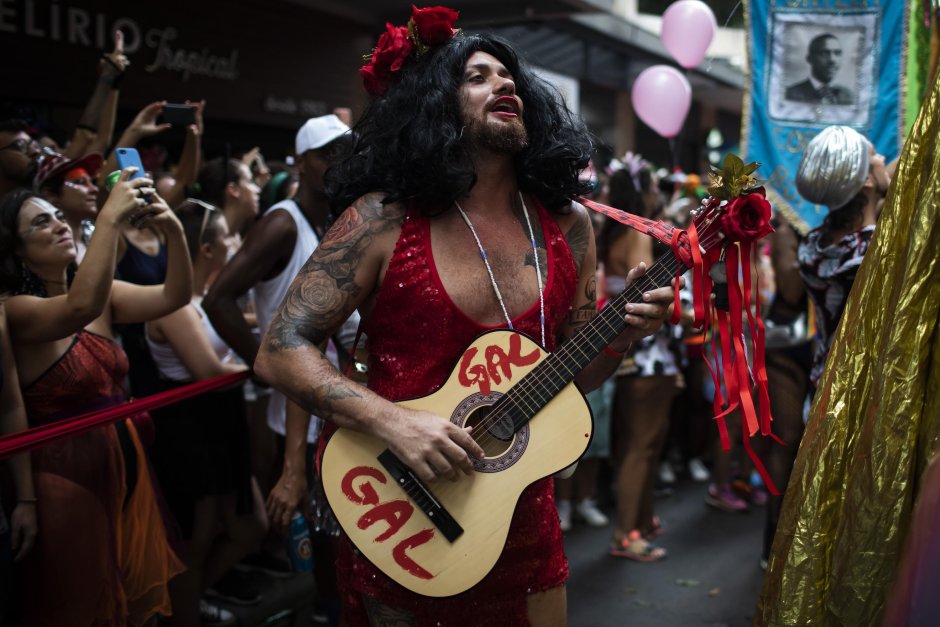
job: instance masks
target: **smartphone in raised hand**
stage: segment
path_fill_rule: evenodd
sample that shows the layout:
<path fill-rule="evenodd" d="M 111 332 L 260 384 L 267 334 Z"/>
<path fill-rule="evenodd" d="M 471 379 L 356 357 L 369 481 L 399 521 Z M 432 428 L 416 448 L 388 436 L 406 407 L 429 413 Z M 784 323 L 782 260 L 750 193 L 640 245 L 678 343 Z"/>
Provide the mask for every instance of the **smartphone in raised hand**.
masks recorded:
<path fill-rule="evenodd" d="M 167 123 L 177 127 L 186 127 L 195 123 L 195 105 L 185 104 L 176 104 L 168 103 L 163 105 L 161 113 L 157 120 L 159 124 Z"/>
<path fill-rule="evenodd" d="M 115 149 L 115 158 L 121 171 L 129 167 L 133 167 L 137 168 L 136 172 L 130 176 L 130 181 L 141 177 L 145 177 L 146 173 L 142 164 L 138 151 L 134 148 L 129 148 L 119 147 Z M 154 214 L 152 212 L 145 212 L 128 217 L 128 220 L 132 226 L 139 228 L 140 223 L 146 218 Z M 148 203 L 152 202 L 152 196 L 148 194 L 142 196 Z"/>

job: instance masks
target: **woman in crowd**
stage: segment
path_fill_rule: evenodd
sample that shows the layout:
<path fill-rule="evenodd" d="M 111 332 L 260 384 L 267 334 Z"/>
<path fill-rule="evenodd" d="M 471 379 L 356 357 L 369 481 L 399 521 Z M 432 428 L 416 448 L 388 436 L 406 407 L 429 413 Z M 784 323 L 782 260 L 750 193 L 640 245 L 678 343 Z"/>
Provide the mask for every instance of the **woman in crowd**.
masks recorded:
<path fill-rule="evenodd" d="M 191 290 L 191 269 L 180 224 L 146 178 L 129 181 L 134 169 L 126 169 L 97 217 L 96 229 L 82 264 L 76 271 L 73 233 L 59 210 L 27 190 L 10 191 L 0 202 L 0 291 L 4 292 L 15 358 L 30 427 L 123 403 L 127 363 L 123 352 L 112 338 L 112 324 L 143 321 L 162 316 L 187 303 Z M 35 547 L 22 563 L 24 625 L 42 626 L 145 625 L 156 614 L 170 614 L 167 582 L 184 568 L 168 543 L 166 527 L 158 506 L 135 421 L 129 418 L 45 446 L 32 453 L 39 530 Z M 120 223 L 141 213 L 162 230 L 169 245 L 168 277 L 164 285 L 143 287 L 112 280 Z"/>
<path fill-rule="evenodd" d="M 151 452 L 155 471 L 188 546 L 183 556 L 189 571 L 170 584 L 174 611 L 172 626 L 199 627 L 202 618 L 213 624 L 224 623 L 231 613 L 199 600 L 203 592 L 232 566 L 260 545 L 268 526 L 259 488 L 251 476 L 248 436 L 242 385 L 202 395 L 153 411 L 157 436 Z M 247 370 L 245 365 L 233 361 L 233 352 L 217 334 L 200 306 L 207 287 L 226 263 L 228 227 L 220 212 L 203 201 L 188 199 L 175 210 L 183 226 L 193 265 L 193 294 L 189 304 L 146 325 L 146 338 L 165 388 Z"/>
<path fill-rule="evenodd" d="M 55 154 L 46 156 L 41 162 L 35 181 L 35 187 L 39 189 L 42 197 L 63 212 L 73 234 L 77 253 L 76 262 L 80 264 L 86 252 L 93 229 L 93 223 L 98 212 L 98 189 L 95 180 L 102 163 L 102 157 L 98 154 L 93 153 L 74 160 L 62 155 Z"/>
<path fill-rule="evenodd" d="M 122 280 L 139 285 L 156 285 L 164 282 L 167 264 L 167 245 L 159 229 L 144 224 L 139 228 L 126 222 L 122 227 L 122 237 L 118 240 L 117 263 L 118 277 Z M 174 175 L 154 175 L 157 192 L 172 207 L 178 206 L 186 196 L 187 190 L 195 181 L 201 159 L 201 138 L 203 131 L 202 114 L 205 102 L 192 103 L 186 101 L 193 106 L 195 123 L 186 127 L 184 145 Z M 120 327 L 121 342 L 129 361 L 129 383 L 132 394 L 137 397 L 149 396 L 159 391 L 157 370 L 147 346 L 144 334 L 143 324 L 131 324 Z M 118 146 L 134 147 L 142 140 L 160 133 L 171 125 L 158 123 L 165 101 L 158 101 L 144 107 L 121 136 Z M 141 155 L 146 167 L 146 155 Z"/>
<path fill-rule="evenodd" d="M 7 624 L 11 599 L 17 595 L 11 576 L 13 562 L 22 560 L 30 551 L 35 541 L 37 530 L 36 508 L 37 502 L 30 469 L 30 454 L 25 453 L 11 457 L 7 462 L 15 487 L 15 503 L 8 522 L 3 507 L 0 503 L 0 625 Z M 0 361 L 2 365 L 0 372 L 0 436 L 26 429 L 27 422 L 9 337 L 4 304 L 0 300 Z"/>
<path fill-rule="evenodd" d="M 653 493 L 656 470 L 669 425 L 670 408 L 678 369 L 669 345 L 670 328 L 666 325 L 659 333 L 645 339 L 619 371 L 612 412 L 613 452 L 617 470 L 617 516 L 610 549 L 612 555 L 645 562 L 656 561 L 666 557 L 666 551 L 648 540 L 660 531 L 660 522 L 653 512 Z M 598 257 L 603 262 L 606 275 L 606 292 L 611 299 L 625 289 L 627 271 L 642 261 L 651 266 L 654 258 L 653 241 L 650 237 L 611 220 L 607 222 L 599 237 Z M 649 166 L 637 157 L 627 160 L 626 167 L 612 174 L 609 183 L 609 203 L 614 207 L 652 218 L 662 205 L 655 177 Z"/>

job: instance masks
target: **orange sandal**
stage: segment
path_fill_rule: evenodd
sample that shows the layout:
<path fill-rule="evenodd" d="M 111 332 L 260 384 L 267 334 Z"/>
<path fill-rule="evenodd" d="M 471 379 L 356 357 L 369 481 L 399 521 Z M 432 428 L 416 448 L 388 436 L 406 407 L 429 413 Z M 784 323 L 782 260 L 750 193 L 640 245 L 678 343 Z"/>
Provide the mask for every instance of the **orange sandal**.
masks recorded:
<path fill-rule="evenodd" d="M 609 552 L 611 556 L 630 559 L 642 562 L 654 562 L 663 559 L 667 556 L 667 551 L 644 539 L 638 530 L 632 530 L 627 536 L 619 541 L 612 544 Z"/>

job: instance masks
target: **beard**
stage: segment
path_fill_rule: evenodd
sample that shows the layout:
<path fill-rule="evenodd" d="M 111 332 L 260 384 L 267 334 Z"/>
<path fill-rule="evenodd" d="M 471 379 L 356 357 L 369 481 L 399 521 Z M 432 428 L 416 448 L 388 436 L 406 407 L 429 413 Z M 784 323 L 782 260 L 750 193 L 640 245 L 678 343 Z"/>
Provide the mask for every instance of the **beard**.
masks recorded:
<path fill-rule="evenodd" d="M 498 122 L 487 119 L 471 121 L 467 128 L 470 145 L 476 149 L 502 154 L 515 154 L 525 149 L 528 145 L 528 133 L 520 117 L 510 122 Z"/>

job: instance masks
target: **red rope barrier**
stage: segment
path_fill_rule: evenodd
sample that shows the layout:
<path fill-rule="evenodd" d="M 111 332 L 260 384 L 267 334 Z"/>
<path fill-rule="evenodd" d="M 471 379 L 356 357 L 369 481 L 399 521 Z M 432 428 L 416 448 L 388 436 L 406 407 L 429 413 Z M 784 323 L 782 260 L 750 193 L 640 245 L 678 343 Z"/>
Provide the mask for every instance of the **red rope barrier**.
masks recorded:
<path fill-rule="evenodd" d="M 32 450 L 60 439 L 67 438 L 121 419 L 145 412 L 248 379 L 248 372 L 240 372 L 221 376 L 193 383 L 177 388 L 103 409 L 32 428 L 19 432 L 0 437 L 0 459 Z"/>

